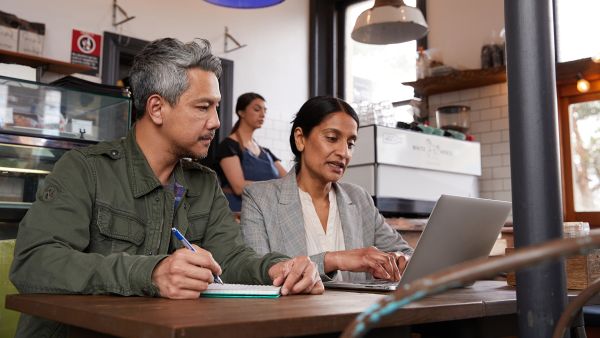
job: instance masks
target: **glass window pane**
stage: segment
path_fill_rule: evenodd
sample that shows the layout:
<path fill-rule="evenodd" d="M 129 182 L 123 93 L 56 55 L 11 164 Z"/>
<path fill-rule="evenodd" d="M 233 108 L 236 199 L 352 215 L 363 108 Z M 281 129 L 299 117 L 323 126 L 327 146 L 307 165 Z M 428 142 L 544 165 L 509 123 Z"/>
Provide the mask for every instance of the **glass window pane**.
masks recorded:
<path fill-rule="evenodd" d="M 573 181 L 574 203 L 576 212 L 593 212 L 600 211 L 600 100 L 570 104 L 569 109 L 571 130 L 570 135 Z"/>
<path fill-rule="evenodd" d="M 598 30 L 597 17 L 600 12 L 600 1 L 596 0 L 556 0 L 556 17 L 558 53 L 558 58 L 559 62 L 565 62 L 589 57 L 600 54 L 600 40 L 597 35 Z"/>
<path fill-rule="evenodd" d="M 412 87 L 402 85 L 402 82 L 412 81 L 416 80 L 416 41 L 411 41 L 399 44 L 381 45 L 375 45 L 359 43 L 351 39 L 351 33 L 357 18 L 364 11 L 372 7 L 375 1 L 363 1 L 348 7 L 345 15 L 346 19 L 345 36 L 345 99 L 350 103 L 371 102 L 380 102 L 385 101 L 392 102 L 410 99 L 415 95 Z M 405 4 L 409 6 L 416 6 L 416 0 L 405 0 Z"/>

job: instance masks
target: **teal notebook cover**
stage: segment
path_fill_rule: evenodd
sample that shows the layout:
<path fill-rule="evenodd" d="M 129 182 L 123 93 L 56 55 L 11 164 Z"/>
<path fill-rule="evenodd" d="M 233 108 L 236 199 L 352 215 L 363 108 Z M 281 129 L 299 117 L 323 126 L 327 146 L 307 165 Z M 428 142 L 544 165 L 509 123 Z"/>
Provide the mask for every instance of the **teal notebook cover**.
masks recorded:
<path fill-rule="evenodd" d="M 201 297 L 210 298 L 276 298 L 280 296 L 280 287 L 276 287 L 271 285 L 255 285 L 233 284 L 220 284 L 214 283 L 209 285 L 208 289 L 201 293 Z"/>

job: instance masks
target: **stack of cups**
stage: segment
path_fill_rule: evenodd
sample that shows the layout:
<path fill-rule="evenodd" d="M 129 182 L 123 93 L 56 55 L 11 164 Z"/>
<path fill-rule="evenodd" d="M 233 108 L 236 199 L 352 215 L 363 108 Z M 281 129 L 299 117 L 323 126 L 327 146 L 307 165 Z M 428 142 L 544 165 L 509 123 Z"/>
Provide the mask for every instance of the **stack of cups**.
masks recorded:
<path fill-rule="evenodd" d="M 372 104 L 365 101 L 359 103 L 355 108 L 357 114 L 359 118 L 360 125 L 365 126 L 363 125 L 377 124 L 377 119 L 373 112 L 373 106 Z"/>
<path fill-rule="evenodd" d="M 572 238 L 586 236 L 590 233 L 590 227 L 588 222 L 563 222 L 563 238 Z"/>
<path fill-rule="evenodd" d="M 364 101 L 358 104 L 354 103 L 351 105 L 355 110 L 359 118 L 360 125 L 363 126 L 372 124 L 391 127 L 395 127 L 396 123 L 392 104 L 388 101 L 386 101 L 375 103 L 371 103 Z"/>

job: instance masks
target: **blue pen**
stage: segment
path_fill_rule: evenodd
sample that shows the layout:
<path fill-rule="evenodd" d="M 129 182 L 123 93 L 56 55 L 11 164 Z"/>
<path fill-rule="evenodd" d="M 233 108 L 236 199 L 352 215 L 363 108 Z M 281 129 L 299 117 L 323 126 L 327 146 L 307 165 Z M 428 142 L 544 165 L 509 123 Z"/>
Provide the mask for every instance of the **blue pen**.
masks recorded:
<path fill-rule="evenodd" d="M 174 227 L 173 226 L 172 231 L 172 232 L 178 240 L 180 240 L 185 247 L 190 250 L 194 252 L 196 252 L 196 251 L 189 241 L 183 236 L 179 230 Z M 214 280 L 216 283 L 223 284 L 223 283 L 219 276 L 215 275 L 212 276 L 214 276 Z"/>

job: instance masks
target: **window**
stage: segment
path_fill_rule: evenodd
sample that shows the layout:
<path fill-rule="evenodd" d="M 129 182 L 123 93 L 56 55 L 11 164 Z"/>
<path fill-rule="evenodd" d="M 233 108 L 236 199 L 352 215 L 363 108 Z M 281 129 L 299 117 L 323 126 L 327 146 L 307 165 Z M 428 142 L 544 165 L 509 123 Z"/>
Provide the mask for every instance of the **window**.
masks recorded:
<path fill-rule="evenodd" d="M 558 62 L 565 62 L 589 57 L 600 54 L 600 40 L 597 36 L 597 17 L 600 12 L 600 1 L 596 0 L 556 0 L 556 21 Z"/>
<path fill-rule="evenodd" d="M 374 103 L 385 101 L 391 103 L 412 98 L 414 94 L 412 87 L 403 87 L 402 82 L 414 81 L 416 77 L 416 67 L 417 45 L 427 49 L 427 35 L 417 41 L 381 46 L 375 45 L 359 44 L 350 38 L 352 29 L 359 14 L 374 5 L 374 1 L 348 0 L 310 0 L 309 13 L 310 11 L 309 86 L 309 96 L 328 95 L 340 97 L 351 103 L 369 102 Z M 405 0 L 406 5 L 418 7 L 427 20 L 426 0 Z"/>
<path fill-rule="evenodd" d="M 414 81 L 416 77 L 416 59 L 417 41 L 411 41 L 399 44 L 381 45 L 373 45 L 360 43 L 352 40 L 350 36 L 356 20 L 361 13 L 373 6 L 374 1 L 362 1 L 346 7 L 345 16 L 344 39 L 345 69 L 344 98 L 351 103 L 368 102 L 372 103 L 385 101 L 392 102 L 410 99 L 415 95 L 412 87 L 402 85 L 402 82 Z M 416 0 L 405 0 L 405 5 L 416 7 Z"/>
<path fill-rule="evenodd" d="M 600 74 L 598 74 L 598 66 L 588 58 L 600 55 L 600 41 L 597 37 L 596 13 L 600 12 L 600 0 L 555 0 L 556 21 L 557 58 L 559 62 L 557 66 L 559 103 L 561 155 L 562 168 L 564 215 L 566 221 L 586 221 L 595 226 L 600 226 Z M 591 84 L 591 90 L 586 93 L 577 92 L 575 83 L 578 73 L 583 75 Z"/>
<path fill-rule="evenodd" d="M 571 155 L 572 161 L 571 168 L 573 175 L 572 180 L 573 188 L 574 212 L 581 212 L 600 211 L 600 100 L 593 100 L 591 101 L 579 102 L 569 104 L 570 130 Z"/>
<path fill-rule="evenodd" d="M 565 221 L 586 221 L 593 225 L 600 226 L 600 91 L 593 91 L 583 94 L 579 93 L 574 89 L 575 84 L 568 84 L 559 87 L 560 99 L 561 137 L 565 214 Z M 600 80 L 592 81 L 592 88 L 598 88 Z"/>

